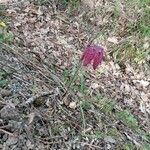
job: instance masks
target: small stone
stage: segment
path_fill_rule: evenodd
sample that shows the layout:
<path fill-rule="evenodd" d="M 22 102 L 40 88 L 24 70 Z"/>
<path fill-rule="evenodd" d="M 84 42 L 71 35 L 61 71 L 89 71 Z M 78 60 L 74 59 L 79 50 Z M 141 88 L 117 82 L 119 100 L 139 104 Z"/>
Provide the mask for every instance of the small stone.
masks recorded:
<path fill-rule="evenodd" d="M 74 109 L 76 108 L 76 102 L 72 102 L 69 104 L 69 108 Z"/>
<path fill-rule="evenodd" d="M 109 144 L 107 144 L 107 148 L 108 150 L 111 149 L 111 145 Z"/>
<path fill-rule="evenodd" d="M 107 136 L 104 138 L 105 142 L 113 143 L 117 143 L 116 142 L 111 136 Z"/>

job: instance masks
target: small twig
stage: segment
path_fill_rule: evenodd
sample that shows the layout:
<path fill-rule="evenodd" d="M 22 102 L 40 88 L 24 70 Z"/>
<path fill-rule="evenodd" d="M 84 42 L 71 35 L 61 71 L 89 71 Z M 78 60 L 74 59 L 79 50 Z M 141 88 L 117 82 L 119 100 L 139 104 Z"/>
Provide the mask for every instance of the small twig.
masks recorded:
<path fill-rule="evenodd" d="M 0 129 L 11 127 L 8 125 L 3 125 L 5 126 L 0 126 Z"/>
<path fill-rule="evenodd" d="M 56 16 L 57 19 L 59 19 L 68 25 L 70 25 L 70 22 L 65 20 L 65 19 L 61 17 L 63 16 Z"/>
<path fill-rule="evenodd" d="M 123 133 L 126 135 L 127 139 L 128 139 L 133 142 L 136 146 L 140 147 L 141 145 L 141 143 L 139 143 L 134 139 L 125 132 Z"/>
<path fill-rule="evenodd" d="M 26 101 L 26 104 L 28 104 L 32 103 L 37 99 L 40 97 L 42 97 L 50 95 L 53 93 L 53 89 L 52 91 L 46 92 L 44 92 L 39 95 L 39 94 L 30 98 Z"/>
<path fill-rule="evenodd" d="M 18 136 L 14 134 L 5 130 L 0 128 L 0 132 L 2 132 L 14 137 L 16 137 Z"/>

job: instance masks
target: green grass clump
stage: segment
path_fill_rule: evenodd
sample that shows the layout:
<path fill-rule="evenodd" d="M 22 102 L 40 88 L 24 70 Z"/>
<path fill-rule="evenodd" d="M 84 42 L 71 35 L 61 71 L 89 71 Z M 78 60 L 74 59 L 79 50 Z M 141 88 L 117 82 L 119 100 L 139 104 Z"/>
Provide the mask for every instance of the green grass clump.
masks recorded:
<path fill-rule="evenodd" d="M 12 32 L 10 31 L 9 30 L 5 22 L 6 21 L 0 20 L 0 42 L 11 43 L 12 42 L 14 37 L 13 36 Z"/>
<path fill-rule="evenodd" d="M 135 45 L 136 43 L 135 44 L 130 42 L 131 41 L 127 41 L 123 43 L 120 46 L 115 48 L 113 52 L 113 57 L 115 61 L 115 62 L 119 63 L 123 63 L 127 61 L 132 63 L 137 64 L 144 60 L 148 55 L 148 51 L 144 50 L 145 49 L 141 46 L 142 44 L 142 42 L 139 48 L 137 44 L 137 46 Z"/>
<path fill-rule="evenodd" d="M 149 37 L 150 37 L 150 8 L 145 8 L 143 11 L 143 15 L 141 17 L 138 21 L 137 24 L 137 28 L 142 36 L 142 37 L 146 37 L 144 36 Z"/>
<path fill-rule="evenodd" d="M 124 111 L 120 111 L 116 112 L 116 117 L 129 127 L 133 129 L 137 129 L 139 126 L 138 127 L 138 122 L 136 118 L 127 110 L 122 110 Z"/>
<path fill-rule="evenodd" d="M 150 5 L 150 1 L 148 0 L 138 0 L 138 1 L 139 6 L 143 6 L 141 7 L 146 6 Z"/>
<path fill-rule="evenodd" d="M 13 34 L 10 32 L 4 32 L 0 33 L 0 42 L 9 43 L 11 43 L 13 40 Z"/>
<path fill-rule="evenodd" d="M 134 65 L 139 64 L 140 64 L 146 60 L 147 60 L 148 54 L 148 50 L 143 47 L 145 43 L 144 39 L 149 39 L 150 37 L 150 1 L 148 0 L 135 0 L 131 1 L 127 0 L 128 1 L 123 4 L 125 6 L 126 10 L 122 10 L 120 6 L 122 5 L 120 5 L 122 1 L 117 1 L 113 11 L 114 15 L 110 18 L 114 18 L 113 28 L 116 31 L 111 31 L 119 34 L 117 35 L 122 37 L 122 41 L 117 45 L 113 48 L 112 53 L 114 60 L 118 63 L 122 62 L 120 63 L 130 62 L 134 64 Z M 118 22 L 118 18 L 121 18 L 124 22 L 123 26 Z M 123 20 L 124 16 L 123 17 L 121 11 L 123 11 L 127 18 L 128 19 Z"/>
<path fill-rule="evenodd" d="M 99 104 L 100 111 L 101 111 L 106 114 L 111 114 L 113 109 L 114 109 L 114 103 L 110 100 L 104 98 L 100 96 L 97 96 L 96 100 L 97 99 L 98 106 Z"/>

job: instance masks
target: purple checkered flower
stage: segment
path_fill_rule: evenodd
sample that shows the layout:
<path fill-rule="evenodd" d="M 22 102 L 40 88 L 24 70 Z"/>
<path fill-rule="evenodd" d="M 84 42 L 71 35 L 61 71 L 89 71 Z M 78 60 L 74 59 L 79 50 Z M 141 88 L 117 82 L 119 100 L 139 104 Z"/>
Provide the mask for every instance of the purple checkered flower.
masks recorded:
<path fill-rule="evenodd" d="M 88 45 L 85 49 L 85 51 L 84 51 L 82 56 L 81 59 L 83 63 L 83 66 L 87 66 L 87 65 L 92 63 L 94 71 L 98 66 L 98 65 L 102 63 L 103 55 L 103 51 L 104 51 L 102 47 L 94 45 Z"/>

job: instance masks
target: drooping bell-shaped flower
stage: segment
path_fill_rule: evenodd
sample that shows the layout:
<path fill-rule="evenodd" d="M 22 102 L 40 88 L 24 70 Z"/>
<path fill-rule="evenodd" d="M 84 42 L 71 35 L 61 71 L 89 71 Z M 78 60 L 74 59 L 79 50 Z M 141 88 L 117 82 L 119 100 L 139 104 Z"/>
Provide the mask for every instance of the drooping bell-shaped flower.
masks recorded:
<path fill-rule="evenodd" d="M 81 58 L 82 62 L 83 62 L 83 66 L 87 66 L 87 65 L 92 63 L 94 71 L 98 66 L 100 64 L 101 64 L 103 57 L 103 48 L 99 46 L 93 45 L 88 45 L 85 49 Z"/>

